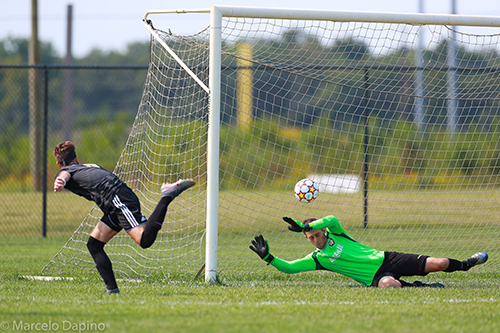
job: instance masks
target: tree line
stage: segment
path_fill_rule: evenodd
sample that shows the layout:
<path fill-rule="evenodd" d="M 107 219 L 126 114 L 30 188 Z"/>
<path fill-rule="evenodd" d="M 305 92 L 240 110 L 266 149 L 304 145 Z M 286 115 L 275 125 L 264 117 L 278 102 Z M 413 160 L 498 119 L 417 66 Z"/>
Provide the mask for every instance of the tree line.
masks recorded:
<path fill-rule="evenodd" d="M 411 123 L 415 120 L 416 95 L 414 85 L 417 53 L 403 45 L 384 55 L 376 55 L 364 41 L 353 38 L 340 39 L 329 45 L 324 45 L 313 36 L 305 36 L 301 30 L 291 30 L 274 39 L 257 39 L 249 41 L 253 48 L 253 94 L 254 118 L 273 117 L 285 121 L 287 126 L 307 128 L 321 119 L 328 119 L 332 128 L 340 129 L 359 125 L 367 114 L 383 127 L 385 122 L 402 120 Z M 126 134 L 104 134 L 102 144 L 117 152 L 105 154 L 110 166 L 114 165 L 127 134 L 127 123 L 132 124 L 143 91 L 147 65 L 150 59 L 149 43 L 132 43 L 122 52 L 94 49 L 83 57 L 74 59 L 75 68 L 64 68 L 64 58 L 58 55 L 50 42 L 41 42 L 42 63 L 51 66 L 49 74 L 49 130 L 54 134 L 62 125 L 61 113 L 63 100 L 64 71 L 72 71 L 74 84 L 72 121 L 77 135 L 105 131 L 116 119 Z M 21 153 L 28 150 L 29 95 L 28 68 L 15 68 L 11 66 L 27 64 L 28 52 L 28 39 L 9 38 L 0 42 L 0 143 L 3 148 L 0 153 L 0 163 L 3 176 L 19 171 L 14 161 L 21 159 Z M 458 78 L 457 102 L 458 108 L 458 124 L 464 131 L 471 126 L 488 130 L 499 113 L 498 89 L 500 82 L 498 75 L 499 55 L 495 48 L 472 50 L 459 46 L 454 70 Z M 439 129 L 446 124 L 449 98 L 447 92 L 449 65 L 447 58 L 448 40 L 442 40 L 432 49 L 423 51 L 424 111 L 426 126 Z M 236 90 L 238 76 L 236 59 L 238 43 L 243 41 L 224 44 L 221 107 L 221 122 L 234 126 L 237 111 Z M 198 116 L 208 111 L 208 105 L 200 103 L 199 114 L 179 115 L 186 118 Z M 199 69 L 203 81 L 207 81 L 206 69 Z M 167 74 L 168 68 L 164 74 L 174 80 L 176 76 Z M 192 69 L 200 65 L 191 63 Z M 176 95 L 177 90 L 166 93 Z M 105 69 L 98 66 L 114 66 Z"/>

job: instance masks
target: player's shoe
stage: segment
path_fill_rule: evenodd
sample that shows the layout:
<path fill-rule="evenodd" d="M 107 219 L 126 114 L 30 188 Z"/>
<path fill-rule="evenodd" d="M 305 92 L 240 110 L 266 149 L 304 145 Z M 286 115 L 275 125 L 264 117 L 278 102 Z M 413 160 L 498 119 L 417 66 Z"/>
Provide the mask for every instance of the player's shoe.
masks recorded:
<path fill-rule="evenodd" d="M 413 284 L 414 287 L 419 287 L 436 288 L 445 288 L 445 286 L 443 284 L 439 283 L 429 283 L 431 284 L 424 283 L 420 281 L 414 281 Z"/>
<path fill-rule="evenodd" d="M 463 262 L 471 267 L 485 263 L 488 259 L 488 254 L 484 252 L 480 252 L 473 255 L 469 258 L 463 261 Z"/>
<path fill-rule="evenodd" d="M 114 288 L 116 289 L 110 289 L 106 290 L 105 294 L 120 294 L 120 292 L 118 288 Z"/>
<path fill-rule="evenodd" d="M 162 197 L 171 197 L 172 200 L 179 195 L 184 191 L 189 188 L 195 185 L 194 181 L 189 179 L 185 180 L 181 179 L 176 182 L 171 184 L 167 183 L 162 185 L 161 188 Z"/>

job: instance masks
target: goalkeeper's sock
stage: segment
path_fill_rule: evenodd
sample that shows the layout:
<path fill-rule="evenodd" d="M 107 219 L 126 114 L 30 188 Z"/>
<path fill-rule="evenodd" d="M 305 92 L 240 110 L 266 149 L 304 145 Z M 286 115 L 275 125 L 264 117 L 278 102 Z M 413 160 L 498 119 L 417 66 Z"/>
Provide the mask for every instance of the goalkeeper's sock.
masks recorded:
<path fill-rule="evenodd" d="M 444 288 L 444 285 L 440 283 L 432 283 L 430 284 L 424 283 L 420 281 L 414 281 L 413 283 L 409 283 L 405 281 L 401 280 L 399 280 L 403 288 L 404 287 L 418 287 L 437 288 Z"/>
<path fill-rule="evenodd" d="M 112 267 L 112 263 L 107 255 L 104 250 L 105 243 L 98 240 L 90 236 L 87 245 L 88 249 L 96 264 L 96 267 L 103 280 L 105 283 L 108 290 L 113 290 L 118 288 Z"/>
<path fill-rule="evenodd" d="M 414 287 L 416 286 L 412 283 L 407 282 L 403 280 L 397 280 L 401 283 L 401 287 Z"/>
<path fill-rule="evenodd" d="M 443 271 L 446 272 L 465 271 L 469 270 L 472 266 L 470 265 L 466 262 L 453 259 L 448 259 L 449 261 L 449 266 Z"/>
<path fill-rule="evenodd" d="M 162 197 L 162 198 L 149 218 L 146 223 L 144 231 L 141 238 L 140 245 L 143 248 L 147 248 L 151 246 L 155 241 L 158 233 L 161 228 L 165 218 L 168 206 L 173 199 L 170 197 Z"/>

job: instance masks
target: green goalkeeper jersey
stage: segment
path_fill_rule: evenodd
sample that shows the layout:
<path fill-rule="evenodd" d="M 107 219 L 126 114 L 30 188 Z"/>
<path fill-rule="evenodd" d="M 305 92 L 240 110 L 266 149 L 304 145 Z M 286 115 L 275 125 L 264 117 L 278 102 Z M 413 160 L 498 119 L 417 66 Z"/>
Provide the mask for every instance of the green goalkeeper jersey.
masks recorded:
<path fill-rule="evenodd" d="M 366 286 L 370 286 L 377 271 L 383 263 L 384 257 L 384 252 L 372 248 L 355 241 L 344 229 L 335 216 L 327 216 L 309 224 L 312 230 L 316 230 L 326 228 L 328 238 L 327 243 L 323 249 L 317 249 L 312 253 L 301 259 L 289 262 L 275 257 L 270 264 L 282 272 L 292 274 L 305 271 L 320 270 L 328 270 L 342 274 L 351 278 Z"/>

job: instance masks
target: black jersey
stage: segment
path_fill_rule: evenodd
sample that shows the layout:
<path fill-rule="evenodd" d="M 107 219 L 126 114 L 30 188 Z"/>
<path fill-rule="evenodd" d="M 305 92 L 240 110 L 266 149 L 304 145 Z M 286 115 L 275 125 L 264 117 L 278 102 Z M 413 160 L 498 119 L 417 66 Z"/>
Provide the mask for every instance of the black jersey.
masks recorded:
<path fill-rule="evenodd" d="M 61 169 L 56 177 L 63 171 L 66 171 L 70 173 L 71 177 L 67 182 L 65 188 L 78 195 L 82 196 L 88 200 L 95 202 L 105 214 L 108 214 L 111 206 L 113 198 L 120 188 L 124 183 L 114 174 L 95 164 L 72 164 Z"/>

